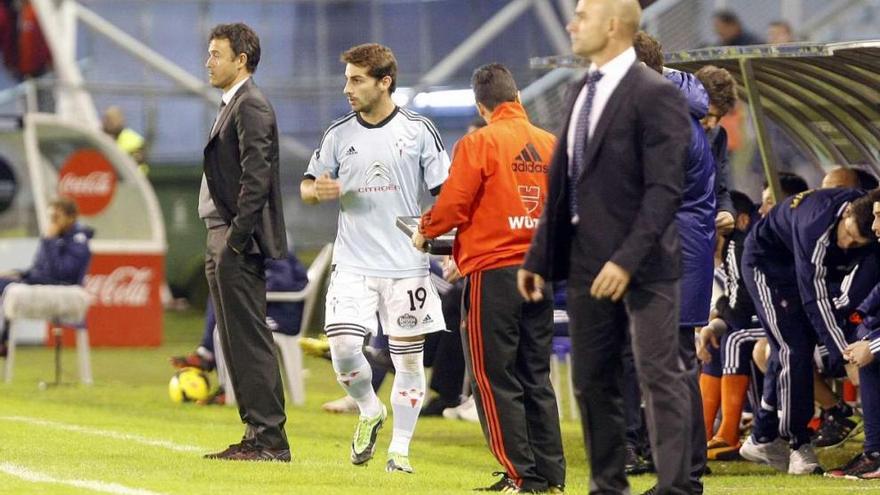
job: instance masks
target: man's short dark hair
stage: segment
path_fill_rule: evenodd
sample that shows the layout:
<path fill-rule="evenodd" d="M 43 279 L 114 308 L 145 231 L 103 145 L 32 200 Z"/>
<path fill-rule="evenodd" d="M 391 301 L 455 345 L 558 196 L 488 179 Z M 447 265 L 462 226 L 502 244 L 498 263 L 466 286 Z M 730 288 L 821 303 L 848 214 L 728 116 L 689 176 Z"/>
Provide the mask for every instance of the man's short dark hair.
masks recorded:
<path fill-rule="evenodd" d="M 475 70 L 472 76 L 471 83 L 474 93 L 476 102 L 481 104 L 489 110 L 492 111 L 501 103 L 516 101 L 518 92 L 516 84 L 512 74 L 506 66 L 498 63 L 492 63 L 480 67 Z"/>
<path fill-rule="evenodd" d="M 73 200 L 69 198 L 64 197 L 60 197 L 53 200 L 49 203 L 49 208 L 54 208 L 62 212 L 65 216 L 70 217 L 76 218 L 79 212 L 77 204 Z"/>
<path fill-rule="evenodd" d="M 854 218 L 860 234 L 867 239 L 876 240 L 877 238 L 872 228 L 872 224 L 874 220 L 873 207 L 874 203 L 880 201 L 880 190 L 875 189 L 870 191 L 865 195 L 857 199 L 850 204 L 851 214 Z"/>
<path fill-rule="evenodd" d="M 250 27 L 243 23 L 233 23 L 231 24 L 219 24 L 212 29 L 210 35 L 209 40 L 222 39 L 228 40 L 233 53 L 233 58 L 243 53 L 247 56 L 246 69 L 250 74 L 254 74 L 260 60 L 261 53 L 259 37 Z"/>
<path fill-rule="evenodd" d="M 340 59 L 342 62 L 354 65 L 360 67 L 367 68 L 367 72 L 370 77 L 380 80 L 387 76 L 391 78 L 391 83 L 389 87 L 389 94 L 394 92 L 396 88 L 398 68 L 396 59 L 391 49 L 385 46 L 375 43 L 368 43 L 355 46 L 347 50 L 341 54 Z"/>
<path fill-rule="evenodd" d="M 644 31 L 639 31 L 634 35 L 633 44 L 638 60 L 646 64 L 648 67 L 661 74 L 663 73 L 664 58 L 661 43 L 655 38 Z"/>
<path fill-rule="evenodd" d="M 779 201 L 809 189 L 806 181 L 800 176 L 796 174 L 787 172 L 780 172 L 778 175 L 781 191 L 784 197 L 782 198 L 775 198 Z M 765 189 L 769 187 L 768 182 L 764 179 L 763 186 Z"/>
<path fill-rule="evenodd" d="M 474 117 L 468 125 L 468 127 L 473 127 L 476 129 L 478 129 L 486 126 L 487 124 L 486 122 L 481 116 L 477 115 L 478 116 Z"/>
<path fill-rule="evenodd" d="M 751 216 L 757 209 L 755 203 L 744 193 L 736 190 L 732 190 L 729 192 L 736 215 L 745 214 Z"/>
<path fill-rule="evenodd" d="M 715 106 L 722 116 L 727 114 L 735 106 L 737 98 L 736 82 L 730 72 L 725 69 L 711 65 L 707 65 L 700 68 L 695 74 L 705 88 L 709 98 L 710 103 Z"/>
<path fill-rule="evenodd" d="M 727 9 L 717 10 L 712 17 L 726 24 L 730 25 L 734 25 L 741 26 L 741 22 L 738 16 L 734 11 Z"/>
<path fill-rule="evenodd" d="M 876 176 L 869 171 L 861 168 L 852 168 L 852 169 L 856 176 L 859 188 L 868 191 L 879 188 L 880 184 Z"/>

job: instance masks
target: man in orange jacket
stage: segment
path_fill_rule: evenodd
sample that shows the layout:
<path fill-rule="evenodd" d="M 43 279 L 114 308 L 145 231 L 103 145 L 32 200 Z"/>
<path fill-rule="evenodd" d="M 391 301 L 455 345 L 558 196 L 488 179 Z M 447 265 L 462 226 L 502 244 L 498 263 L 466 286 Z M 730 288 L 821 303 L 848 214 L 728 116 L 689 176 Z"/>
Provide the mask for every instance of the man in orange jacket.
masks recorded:
<path fill-rule="evenodd" d="M 555 144 L 553 135 L 531 124 L 521 104 L 514 79 L 507 68 L 499 64 L 489 64 L 475 70 L 472 80 L 478 110 L 489 125 L 465 136 L 457 145 L 448 178 L 433 208 L 422 217 L 421 231 L 413 236 L 414 245 L 422 248 L 424 241 L 458 228 L 453 248 L 453 255 L 460 271 L 467 279 L 464 308 L 466 322 L 463 343 L 469 359 L 475 398 L 482 428 L 493 453 L 504 469 L 504 475 L 488 491 L 561 492 L 565 479 L 565 468 L 556 402 L 549 376 L 549 361 L 551 353 L 553 298 L 548 284 L 544 300 L 529 304 L 516 291 L 516 275 L 528 249 L 542 210 L 548 185 L 548 166 Z"/>

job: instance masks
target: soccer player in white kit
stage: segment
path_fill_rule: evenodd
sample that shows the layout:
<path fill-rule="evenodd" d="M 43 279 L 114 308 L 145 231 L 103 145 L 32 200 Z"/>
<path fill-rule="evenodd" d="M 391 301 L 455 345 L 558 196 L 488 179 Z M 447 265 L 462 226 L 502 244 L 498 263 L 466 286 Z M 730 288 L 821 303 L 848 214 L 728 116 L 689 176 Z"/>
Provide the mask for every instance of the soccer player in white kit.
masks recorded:
<path fill-rule="evenodd" d="M 408 237 L 395 227 L 397 216 L 419 216 L 419 196 L 424 187 L 436 195 L 448 175 L 449 159 L 435 126 L 427 118 L 396 106 L 390 97 L 396 86 L 397 66 L 392 50 L 377 44 L 363 44 L 344 51 L 340 59 L 346 63 L 344 92 L 353 111 L 330 124 L 313 156 L 301 185 L 302 200 L 309 204 L 339 199 L 340 209 L 331 278 L 326 297 L 325 326 L 337 379 L 347 394 L 359 404 L 360 416 L 351 446 L 351 463 L 361 465 L 373 457 L 377 435 L 388 413 L 371 386 L 371 369 L 362 351 L 365 336 L 377 332 L 377 316 L 389 341 L 390 354 L 396 371 L 390 400 L 393 413 L 393 435 L 388 451 L 387 472 L 411 472 L 409 445 L 423 402 L 426 389 L 423 356 L 425 334 L 446 329 L 439 296 L 429 276 L 427 256 L 413 248 Z"/>

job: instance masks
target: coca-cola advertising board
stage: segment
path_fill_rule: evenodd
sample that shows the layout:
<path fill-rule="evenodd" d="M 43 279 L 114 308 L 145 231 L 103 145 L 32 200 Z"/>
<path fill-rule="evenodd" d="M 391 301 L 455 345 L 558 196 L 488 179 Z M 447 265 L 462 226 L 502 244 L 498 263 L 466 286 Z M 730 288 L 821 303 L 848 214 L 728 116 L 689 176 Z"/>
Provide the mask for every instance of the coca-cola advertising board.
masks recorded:
<path fill-rule="evenodd" d="M 89 271 L 83 284 L 93 299 L 87 318 L 91 344 L 97 346 L 157 346 L 161 344 L 163 310 L 160 297 L 161 284 L 164 279 L 164 255 L 94 253 Z"/>
<path fill-rule="evenodd" d="M 157 346 L 161 344 L 162 313 L 160 290 L 163 279 L 164 256 L 160 254 L 99 252 L 93 252 L 89 271 L 84 280 L 85 288 L 93 297 L 87 318 L 91 344 L 97 346 Z M 86 148 L 75 151 L 68 157 L 59 171 L 58 195 L 74 199 L 84 220 L 88 224 L 88 217 L 102 213 L 111 202 L 116 191 L 117 175 L 113 166 L 100 151 Z"/>
<path fill-rule="evenodd" d="M 161 345 L 163 314 L 161 295 L 164 287 L 166 239 L 161 209 L 151 185 L 138 171 L 135 161 L 117 146 L 113 139 L 94 127 L 53 114 L 29 113 L 24 116 L 24 132 L 21 137 L 26 156 L 25 165 L 33 186 L 34 204 L 40 232 L 48 232 L 49 206 L 55 197 L 68 197 L 77 204 L 80 214 L 79 221 L 95 230 L 94 236 L 89 242 L 92 254 L 91 263 L 83 284 L 92 297 L 86 321 L 91 344 L 95 346 L 141 347 Z M 65 332 L 64 344 L 73 338 L 72 332 Z"/>
<path fill-rule="evenodd" d="M 72 153 L 60 170 L 59 174 L 58 191 L 60 196 L 72 199 L 77 205 L 81 214 L 87 216 L 95 215 L 101 212 L 110 204 L 116 189 L 116 174 L 113 167 L 100 151 L 92 149 L 81 149 Z"/>

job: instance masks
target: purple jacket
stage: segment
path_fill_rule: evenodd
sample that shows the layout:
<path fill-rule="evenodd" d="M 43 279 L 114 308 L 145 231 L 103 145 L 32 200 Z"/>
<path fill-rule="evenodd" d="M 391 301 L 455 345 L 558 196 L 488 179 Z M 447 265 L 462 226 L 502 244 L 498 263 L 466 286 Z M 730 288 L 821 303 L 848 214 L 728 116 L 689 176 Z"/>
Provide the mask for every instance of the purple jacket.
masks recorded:
<path fill-rule="evenodd" d="M 42 238 L 32 267 L 26 271 L 22 273 L 22 281 L 27 284 L 66 285 L 82 284 L 85 275 L 88 269 L 91 257 L 89 246 L 89 241 L 94 235 L 93 229 L 77 223 L 64 234 L 57 238 Z"/>
<path fill-rule="evenodd" d="M 680 326 L 701 326 L 707 324 L 710 307 L 714 265 L 713 258 L 715 239 L 715 219 L 716 211 L 715 186 L 715 163 L 710 143 L 699 121 L 708 112 L 708 95 L 699 80 L 693 74 L 667 69 L 663 75 L 678 88 L 688 101 L 691 130 L 691 139 L 685 166 L 685 179 L 681 205 L 676 214 L 676 221 L 680 232 L 682 251 L 681 309 Z"/>

